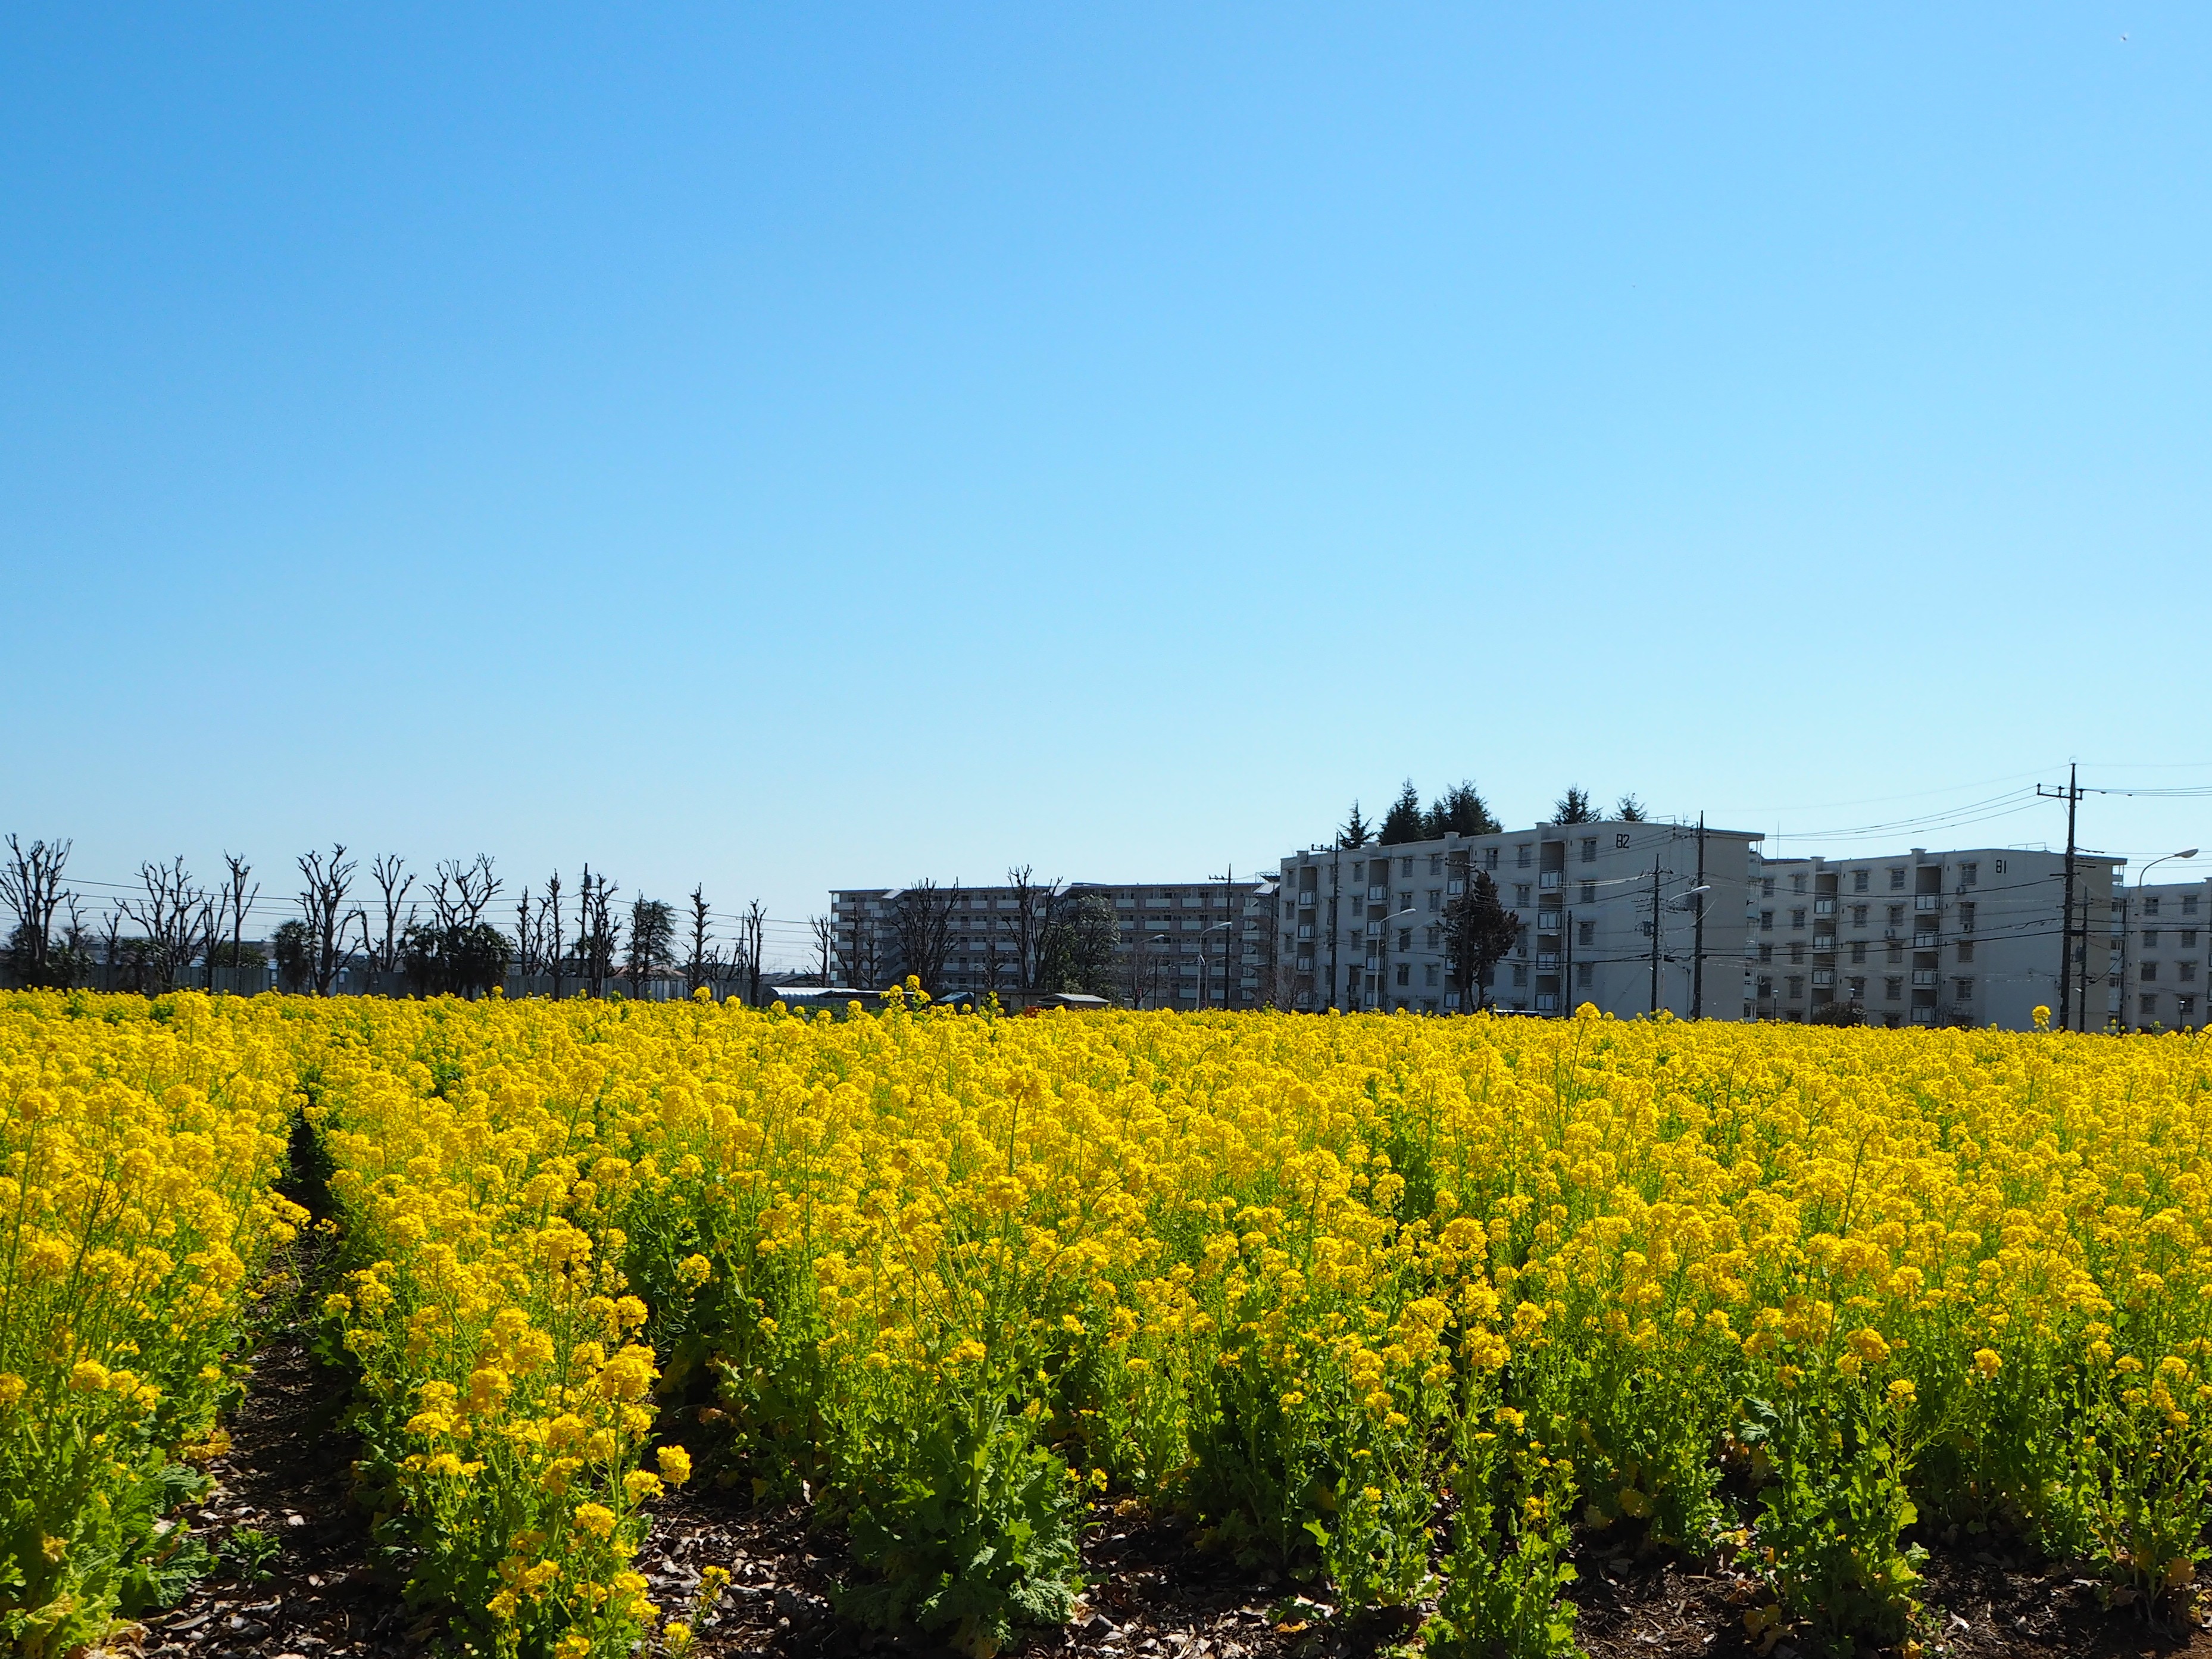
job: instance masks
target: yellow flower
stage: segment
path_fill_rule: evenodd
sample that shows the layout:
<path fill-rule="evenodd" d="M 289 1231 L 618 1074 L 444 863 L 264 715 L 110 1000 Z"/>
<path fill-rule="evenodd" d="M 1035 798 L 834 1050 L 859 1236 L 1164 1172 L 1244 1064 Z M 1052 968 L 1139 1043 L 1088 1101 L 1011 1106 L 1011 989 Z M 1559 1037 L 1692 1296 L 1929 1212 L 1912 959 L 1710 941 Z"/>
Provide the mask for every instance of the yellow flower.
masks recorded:
<path fill-rule="evenodd" d="M 690 1479 L 691 1472 L 691 1461 L 688 1451 L 684 1446 L 672 1444 L 660 1447 L 656 1454 L 661 1478 L 671 1486 L 681 1485 Z"/>
<path fill-rule="evenodd" d="M 574 1518 L 583 1529 L 599 1538 L 605 1539 L 611 1535 L 616 1518 L 611 1510 L 595 1502 L 586 1502 L 577 1506 L 574 1512 Z"/>

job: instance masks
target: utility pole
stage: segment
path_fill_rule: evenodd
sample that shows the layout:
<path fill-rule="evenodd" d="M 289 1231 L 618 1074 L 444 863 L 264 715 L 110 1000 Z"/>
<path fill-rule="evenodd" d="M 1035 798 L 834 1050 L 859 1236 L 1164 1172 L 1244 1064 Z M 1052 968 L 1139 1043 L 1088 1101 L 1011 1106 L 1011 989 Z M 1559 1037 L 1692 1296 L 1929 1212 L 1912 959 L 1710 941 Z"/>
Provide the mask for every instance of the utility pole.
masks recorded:
<path fill-rule="evenodd" d="M 1652 875 L 1652 943 L 1650 973 L 1650 1012 L 1655 1017 L 1659 1006 L 1662 951 L 1661 921 L 1661 864 L 1659 855 L 1656 854 Z"/>
<path fill-rule="evenodd" d="M 1702 1018 L 1704 939 L 1704 913 L 1707 896 L 1699 890 L 1693 928 L 1692 980 L 1691 1018 L 1694 1019 Z M 1698 831 L 1697 872 L 1695 884 L 1701 890 L 1705 885 L 1705 817 L 1701 811 Z"/>
<path fill-rule="evenodd" d="M 1564 913 L 1561 976 L 1563 1015 L 1570 1015 L 1574 1012 L 1572 979 L 1575 913 L 1571 909 Z"/>
<path fill-rule="evenodd" d="M 2059 1030 L 2069 1029 L 2073 1022 L 2075 909 L 2076 885 L 2076 811 L 2083 793 L 2078 786 L 2078 763 L 2069 763 L 2069 783 L 2064 791 L 2037 786 L 2038 796 L 2066 800 L 2068 807 L 2068 832 L 2064 860 L 2062 931 L 2062 959 L 2059 979 Z M 2085 985 L 2083 1004 L 2087 1002 Z"/>
<path fill-rule="evenodd" d="M 1338 922 L 1340 904 L 1341 852 L 1333 852 L 1329 869 L 1331 885 L 1328 910 L 1329 976 L 1327 1006 L 1333 1010 L 1338 1006 L 1339 960 Z"/>

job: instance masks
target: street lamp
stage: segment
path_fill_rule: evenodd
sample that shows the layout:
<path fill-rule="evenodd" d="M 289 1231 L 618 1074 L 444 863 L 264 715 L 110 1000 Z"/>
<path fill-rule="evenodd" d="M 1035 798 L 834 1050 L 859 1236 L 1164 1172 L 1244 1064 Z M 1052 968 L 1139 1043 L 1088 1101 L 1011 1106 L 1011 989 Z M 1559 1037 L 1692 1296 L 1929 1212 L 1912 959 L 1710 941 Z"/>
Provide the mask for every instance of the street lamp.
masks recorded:
<path fill-rule="evenodd" d="M 1387 926 L 1403 916 L 1416 914 L 1419 907 L 1409 906 L 1402 909 L 1367 921 L 1367 928 L 1380 930 L 1374 936 L 1378 942 L 1387 942 Z M 1387 955 L 1387 948 L 1372 953 L 1379 959 Z M 1378 983 L 1378 1005 L 1382 993 Z"/>
<path fill-rule="evenodd" d="M 2122 1022 L 2124 1030 L 2127 1023 L 2125 1000 L 2128 994 L 2127 969 L 2129 965 L 2127 945 L 2135 927 L 2139 925 L 2142 914 L 2142 892 L 2148 873 L 2159 864 L 2173 860 L 2189 860 L 2197 856 L 2200 849 L 2193 847 L 2164 855 L 2148 861 L 2138 873 L 2136 884 L 2136 896 L 2130 915 L 2124 918 L 2122 962 L 2121 970 Z"/>

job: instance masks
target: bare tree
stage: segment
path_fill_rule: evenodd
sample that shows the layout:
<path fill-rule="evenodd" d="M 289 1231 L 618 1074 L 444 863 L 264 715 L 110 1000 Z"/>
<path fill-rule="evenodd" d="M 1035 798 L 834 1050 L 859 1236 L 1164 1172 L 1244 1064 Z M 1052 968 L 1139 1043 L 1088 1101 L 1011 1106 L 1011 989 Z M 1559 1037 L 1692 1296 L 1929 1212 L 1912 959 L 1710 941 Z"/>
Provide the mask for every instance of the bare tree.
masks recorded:
<path fill-rule="evenodd" d="M 308 935 L 310 974 L 314 995 L 328 996 L 348 953 L 343 937 L 356 912 L 347 912 L 345 902 L 358 862 L 345 860 L 343 844 L 335 844 L 327 862 L 319 852 L 299 856 L 297 865 L 307 884 L 299 898 Z"/>
<path fill-rule="evenodd" d="M 383 926 L 381 942 L 368 950 L 372 968 L 385 973 L 398 971 L 404 933 L 415 922 L 416 907 L 408 904 L 403 919 L 401 909 L 416 878 L 404 870 L 404 860 L 398 854 L 382 854 L 372 861 L 372 877 L 379 889 Z"/>
<path fill-rule="evenodd" d="M 532 891 L 526 884 L 518 895 L 516 928 L 516 972 L 526 980 L 538 971 L 541 958 L 538 930 L 532 908 Z"/>
<path fill-rule="evenodd" d="M 243 934 L 246 918 L 258 898 L 259 884 L 254 884 L 250 893 L 246 890 L 252 866 L 242 856 L 223 854 L 227 873 L 227 884 L 221 896 L 222 908 L 231 918 L 231 949 L 228 966 L 235 975 L 243 969 Z M 213 951 L 210 951 L 209 985 L 212 988 Z"/>
<path fill-rule="evenodd" d="M 1015 908 L 1012 921 L 1013 969 L 1018 988 L 1027 991 L 1036 989 L 1048 953 L 1063 883 L 1057 878 L 1042 884 L 1035 879 L 1032 866 L 1025 865 L 1007 871 L 1007 884 L 1013 890 Z"/>
<path fill-rule="evenodd" d="M 551 994 L 554 1000 L 558 1000 L 562 992 L 563 957 L 562 919 L 561 903 L 562 884 L 557 870 L 549 877 L 545 889 L 545 897 L 540 909 L 541 924 L 549 927 L 549 946 L 547 960 L 552 980 Z"/>
<path fill-rule="evenodd" d="M 9 863 L 0 870 L 0 900 L 16 918 L 10 942 L 15 972 L 22 983 L 31 986 L 46 985 L 51 978 L 53 921 L 65 896 L 60 884 L 72 843 L 65 840 L 36 840 L 26 849 L 12 832 L 8 837 Z"/>
<path fill-rule="evenodd" d="M 853 910 L 850 942 L 841 950 L 839 972 L 846 985 L 862 989 L 873 989 L 880 967 L 876 927 L 856 903 Z"/>
<path fill-rule="evenodd" d="M 947 889 L 939 889 L 933 879 L 925 878 L 902 890 L 896 896 L 893 921 L 905 971 L 919 979 L 922 988 L 935 996 L 942 986 L 952 913 L 962 890 L 957 880 Z"/>
<path fill-rule="evenodd" d="M 430 894 L 437 926 L 442 930 L 459 927 L 474 927 L 481 921 L 483 913 L 504 884 L 494 873 L 494 862 L 490 855 L 479 854 L 472 864 L 465 866 L 457 859 L 444 861 L 434 866 L 436 880 Z"/>
<path fill-rule="evenodd" d="M 197 957 L 204 933 L 211 945 L 216 925 L 210 896 L 193 882 L 180 854 L 167 864 L 142 863 L 138 873 L 143 894 L 118 900 L 117 908 L 140 930 L 144 939 L 145 969 L 155 984 L 164 990 L 175 988 Z"/>
<path fill-rule="evenodd" d="M 603 997 L 612 972 L 619 940 L 619 925 L 611 919 L 611 899 L 617 889 L 604 874 L 594 878 L 586 865 L 580 884 L 577 949 L 580 973 L 588 994 Z"/>
<path fill-rule="evenodd" d="M 763 969 L 765 908 L 758 899 L 750 901 L 746 912 L 740 920 L 740 945 L 743 954 L 743 969 L 747 984 L 747 1001 L 749 1006 L 758 1006 Z"/>
<path fill-rule="evenodd" d="M 711 988 L 720 975 L 720 952 L 713 942 L 710 908 L 700 883 L 690 896 L 690 939 L 684 971 L 687 995 L 704 988 Z"/>
<path fill-rule="evenodd" d="M 836 945 L 836 930 L 833 918 L 817 915 L 810 919 L 810 925 L 817 951 L 819 981 L 826 988 L 834 983 L 831 976 Z"/>

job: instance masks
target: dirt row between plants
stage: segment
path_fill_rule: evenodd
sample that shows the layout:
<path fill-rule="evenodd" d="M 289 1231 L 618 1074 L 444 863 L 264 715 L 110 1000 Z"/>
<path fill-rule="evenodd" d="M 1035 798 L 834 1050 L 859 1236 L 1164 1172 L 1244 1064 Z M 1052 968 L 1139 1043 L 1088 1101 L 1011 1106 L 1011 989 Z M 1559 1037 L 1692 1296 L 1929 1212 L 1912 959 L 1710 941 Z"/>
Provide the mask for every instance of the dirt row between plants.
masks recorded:
<path fill-rule="evenodd" d="M 312 1356 L 295 1312 L 305 1298 L 295 1293 L 254 1357 L 247 1393 L 229 1428 L 231 1447 L 209 1464 L 216 1486 L 186 1519 L 219 1551 L 218 1566 L 175 1607 L 145 1621 L 144 1654 L 218 1659 L 358 1659 L 418 1653 L 436 1642 L 442 1621 L 404 1606 L 398 1581 L 375 1568 L 364 1514 L 350 1500 L 352 1443 L 343 1429 L 348 1378 Z M 1074 1622 L 1025 1640 L 1023 1656 L 1079 1655 L 1107 1659 L 1361 1659 L 1405 1647 L 1415 1617 L 1346 1626 L 1319 1590 L 1259 1576 L 1193 1546 L 1181 1526 L 1103 1504 L 1093 1509 L 1083 1552 L 1090 1587 Z M 684 1616 L 708 1565 L 726 1569 L 732 1582 L 696 1632 L 702 1656 L 767 1655 L 789 1659 L 935 1652 L 927 1643 L 855 1631 L 836 1619 L 830 1597 L 845 1562 L 835 1535 L 811 1529 L 804 1505 L 756 1510 L 705 1484 L 661 1500 L 638 1562 L 666 1617 Z M 2107 1607 L 2087 1575 L 1960 1540 L 1934 1540 L 1927 1583 L 1929 1659 L 2212 1659 L 2212 1631 L 2154 1628 L 2135 1609 Z M 1594 1659 L 1743 1659 L 1759 1651 L 1745 1636 L 1741 1614 L 1754 1601 L 1751 1580 L 1727 1567 L 1686 1561 L 1601 1534 L 1577 1545 L 1579 1638 Z M 1772 1659 L 1800 1659 L 1786 1639 Z"/>

